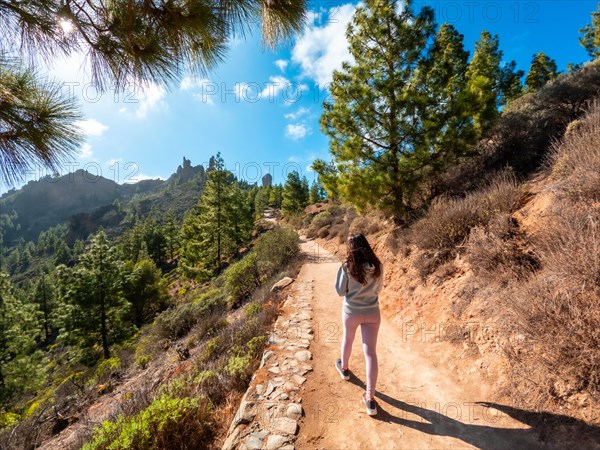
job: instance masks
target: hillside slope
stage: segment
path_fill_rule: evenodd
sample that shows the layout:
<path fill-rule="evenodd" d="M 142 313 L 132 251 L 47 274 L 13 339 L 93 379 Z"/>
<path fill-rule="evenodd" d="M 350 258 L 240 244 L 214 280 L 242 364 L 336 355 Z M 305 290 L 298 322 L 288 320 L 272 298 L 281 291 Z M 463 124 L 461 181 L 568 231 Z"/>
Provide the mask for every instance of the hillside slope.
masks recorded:
<path fill-rule="evenodd" d="M 85 239 L 101 226 L 108 229 L 118 226 L 129 212 L 144 218 L 153 207 L 165 212 L 171 208 L 180 216 L 194 206 L 205 182 L 205 171 L 203 166 L 191 166 L 190 160 L 184 158 L 183 162 L 168 180 L 144 180 L 134 183 L 117 184 L 115 181 L 82 169 L 59 177 L 46 176 L 36 181 L 31 181 L 21 188 L 4 193 L 0 199 L 0 214 L 16 214 L 13 227 L 7 227 L 3 232 L 4 247 L 9 248 L 21 239 L 27 241 L 36 240 L 40 232 L 58 224 L 69 223 L 69 242 L 71 246 L 76 239 Z M 112 205 L 116 201 L 120 203 L 118 207 Z M 128 204 L 129 208 L 121 208 Z"/>

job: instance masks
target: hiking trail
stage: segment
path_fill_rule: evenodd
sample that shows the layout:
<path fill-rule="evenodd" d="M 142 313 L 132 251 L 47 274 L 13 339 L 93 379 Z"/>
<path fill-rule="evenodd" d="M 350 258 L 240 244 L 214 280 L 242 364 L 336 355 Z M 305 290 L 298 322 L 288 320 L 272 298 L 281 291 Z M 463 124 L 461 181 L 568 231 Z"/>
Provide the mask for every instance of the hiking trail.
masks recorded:
<path fill-rule="evenodd" d="M 296 283 L 312 282 L 312 323 L 314 338 L 310 345 L 313 369 L 303 387 L 302 400 L 305 415 L 300 422 L 300 431 L 294 446 L 298 449 L 386 449 L 497 448 L 510 449 L 539 447 L 538 434 L 533 428 L 510 417 L 512 411 L 509 407 L 487 405 L 485 387 L 477 384 L 460 382 L 451 371 L 437 365 L 435 346 L 409 339 L 401 326 L 389 322 L 383 314 L 377 345 L 379 373 L 376 395 L 378 415 L 372 418 L 367 415 L 361 397 L 365 387 L 365 367 L 360 330 L 357 330 L 349 365 L 352 374 L 349 381 L 342 380 L 333 364 L 339 356 L 342 336 L 341 316 L 342 298 L 338 297 L 333 286 L 340 261 L 316 242 L 303 240 L 301 246 L 308 259 L 300 271 Z"/>

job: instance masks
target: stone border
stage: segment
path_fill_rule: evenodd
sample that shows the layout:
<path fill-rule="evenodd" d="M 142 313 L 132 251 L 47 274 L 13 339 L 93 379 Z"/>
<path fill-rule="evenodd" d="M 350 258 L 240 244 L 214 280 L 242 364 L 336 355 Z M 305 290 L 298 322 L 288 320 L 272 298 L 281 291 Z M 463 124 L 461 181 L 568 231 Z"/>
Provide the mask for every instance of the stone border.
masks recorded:
<path fill-rule="evenodd" d="M 277 449 L 294 450 L 294 446 L 299 430 L 298 420 L 304 415 L 301 393 L 308 373 L 312 371 L 310 345 L 314 337 L 312 317 L 313 280 L 299 282 L 294 288 L 294 292 L 288 296 L 283 305 L 283 311 L 274 324 L 274 328 L 269 338 L 269 345 L 263 355 L 260 366 L 253 376 L 248 389 L 241 400 L 240 406 L 231 423 L 222 450 L 273 450 Z"/>

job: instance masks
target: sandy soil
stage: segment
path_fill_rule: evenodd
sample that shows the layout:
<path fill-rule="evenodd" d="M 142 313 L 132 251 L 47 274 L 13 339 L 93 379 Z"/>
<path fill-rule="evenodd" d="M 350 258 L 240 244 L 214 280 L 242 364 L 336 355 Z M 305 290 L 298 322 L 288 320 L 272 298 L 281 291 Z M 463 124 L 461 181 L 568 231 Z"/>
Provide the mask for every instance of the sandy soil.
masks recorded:
<path fill-rule="evenodd" d="M 373 418 L 367 415 L 361 400 L 364 389 L 365 371 L 360 332 L 357 333 L 350 362 L 351 378 L 348 382 L 341 379 L 333 365 L 339 354 L 342 334 L 341 323 L 341 299 L 335 294 L 334 283 L 339 261 L 314 241 L 304 241 L 301 249 L 311 257 L 299 274 L 300 279 L 314 282 L 313 315 L 315 338 L 310 348 L 314 356 L 314 371 L 308 378 L 302 401 L 305 411 L 296 445 L 297 449 L 393 449 L 406 448 L 431 449 L 466 448 L 509 449 L 538 448 L 544 445 L 536 429 L 513 418 L 523 412 L 506 406 L 488 403 L 491 390 L 477 379 L 456 379 L 456 375 L 438 363 L 443 344 L 410 339 L 405 330 L 383 317 L 378 341 L 379 379 L 376 396 L 379 414 Z"/>

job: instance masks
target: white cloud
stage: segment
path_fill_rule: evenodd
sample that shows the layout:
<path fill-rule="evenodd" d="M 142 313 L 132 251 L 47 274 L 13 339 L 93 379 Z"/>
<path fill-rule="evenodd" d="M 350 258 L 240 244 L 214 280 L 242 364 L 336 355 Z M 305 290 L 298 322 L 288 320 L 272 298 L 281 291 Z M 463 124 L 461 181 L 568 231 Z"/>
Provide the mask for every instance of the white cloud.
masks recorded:
<path fill-rule="evenodd" d="M 94 119 L 88 119 L 84 120 L 76 121 L 75 124 L 83 133 L 89 136 L 101 136 L 109 127 Z"/>
<path fill-rule="evenodd" d="M 161 109 L 165 109 L 167 105 L 162 99 L 165 97 L 166 93 L 165 88 L 155 83 L 148 83 L 148 84 L 140 88 L 137 93 L 138 107 L 135 114 L 138 119 L 143 119 L 147 116 L 148 112 Z"/>
<path fill-rule="evenodd" d="M 279 94 L 282 91 L 292 84 L 289 80 L 282 76 L 271 76 L 268 83 L 266 83 L 265 87 L 260 94 L 261 98 L 273 98 Z"/>
<path fill-rule="evenodd" d="M 122 158 L 114 158 L 107 161 L 106 164 L 109 167 L 111 167 L 118 163 L 122 161 Z"/>
<path fill-rule="evenodd" d="M 242 99 L 243 99 L 248 95 L 247 90 L 250 89 L 250 85 L 248 83 L 242 82 L 237 82 L 239 83 L 235 83 L 235 88 L 234 86 L 236 102 Z"/>
<path fill-rule="evenodd" d="M 288 124 L 286 127 L 286 131 L 285 133 L 287 137 L 293 140 L 298 140 L 303 138 L 311 132 L 311 128 L 304 124 Z"/>
<path fill-rule="evenodd" d="M 84 143 L 81 147 L 79 153 L 80 157 L 83 159 L 90 159 L 93 155 L 93 153 L 91 145 L 87 143 Z"/>
<path fill-rule="evenodd" d="M 198 102 L 213 106 L 215 104 L 213 99 L 212 97 L 204 93 L 195 93 L 191 95 L 194 96 L 192 97 L 198 101 Z"/>
<path fill-rule="evenodd" d="M 309 109 L 308 109 L 304 107 L 300 107 L 295 113 L 289 113 L 284 116 L 286 119 L 291 120 L 297 120 L 302 117 L 309 114 L 310 113 Z"/>
<path fill-rule="evenodd" d="M 189 90 L 197 86 L 198 80 L 194 78 L 190 77 L 185 77 L 181 80 L 180 85 L 180 90 L 185 91 Z"/>
<path fill-rule="evenodd" d="M 218 92 L 218 88 L 215 85 L 215 83 L 206 78 L 198 79 L 191 77 L 184 77 L 180 84 L 180 91 L 192 91 L 192 97 L 201 103 L 210 105 L 214 105 L 213 95 Z"/>
<path fill-rule="evenodd" d="M 279 59 L 274 62 L 274 63 L 283 73 L 288 65 L 289 61 L 281 59 Z"/>
<path fill-rule="evenodd" d="M 326 85 L 331 82 L 333 71 L 340 68 L 343 61 L 352 62 L 352 58 L 348 50 L 348 44 L 345 36 L 346 30 L 356 8 L 354 4 L 347 4 L 332 8 L 328 12 L 328 18 L 324 20 L 325 24 L 320 27 L 321 21 L 314 21 L 305 27 L 301 36 L 296 42 L 292 51 L 292 61 L 301 67 L 303 76 L 310 77 L 322 86 Z"/>

